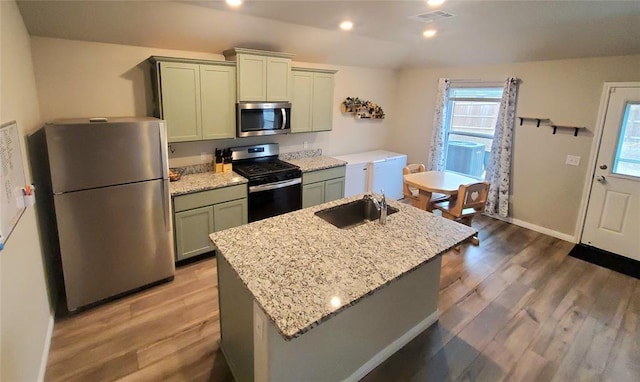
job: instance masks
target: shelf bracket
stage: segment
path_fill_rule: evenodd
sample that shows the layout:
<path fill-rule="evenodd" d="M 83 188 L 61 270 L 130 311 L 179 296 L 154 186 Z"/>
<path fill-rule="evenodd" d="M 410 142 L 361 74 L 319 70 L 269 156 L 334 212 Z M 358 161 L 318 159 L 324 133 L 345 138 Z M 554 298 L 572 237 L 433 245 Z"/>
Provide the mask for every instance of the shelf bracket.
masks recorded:
<path fill-rule="evenodd" d="M 522 126 L 524 121 L 527 120 L 536 121 L 536 127 L 538 127 L 539 128 L 541 123 L 544 121 L 549 121 L 549 119 L 547 118 L 542 118 L 524 117 L 518 117 L 520 120 L 520 126 Z"/>

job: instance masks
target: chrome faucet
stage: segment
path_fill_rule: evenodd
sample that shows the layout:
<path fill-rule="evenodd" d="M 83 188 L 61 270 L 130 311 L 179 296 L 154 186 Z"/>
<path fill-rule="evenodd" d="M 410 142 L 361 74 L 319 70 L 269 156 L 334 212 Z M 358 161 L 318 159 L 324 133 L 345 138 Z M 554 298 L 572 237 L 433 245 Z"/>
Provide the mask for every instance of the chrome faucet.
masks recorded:
<path fill-rule="evenodd" d="M 381 190 L 382 196 L 382 198 L 380 202 L 380 214 L 379 223 L 383 225 L 387 224 L 386 223 L 387 214 L 388 210 L 387 206 L 388 207 L 385 194 L 384 195 L 384 190 Z"/>
<path fill-rule="evenodd" d="M 385 191 L 381 189 L 382 197 L 381 201 L 378 201 L 373 195 L 369 194 L 364 195 L 363 199 L 369 199 L 374 203 L 376 210 L 380 213 L 379 218 L 379 223 L 383 225 L 387 224 L 386 223 L 387 211 L 387 206 L 386 198 L 384 192 Z"/>

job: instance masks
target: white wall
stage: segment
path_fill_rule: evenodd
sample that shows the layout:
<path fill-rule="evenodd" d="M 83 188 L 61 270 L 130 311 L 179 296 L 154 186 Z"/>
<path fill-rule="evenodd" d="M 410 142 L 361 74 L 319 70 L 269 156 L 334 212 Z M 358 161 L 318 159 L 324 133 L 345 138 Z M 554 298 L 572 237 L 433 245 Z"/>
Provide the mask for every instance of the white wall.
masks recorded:
<path fill-rule="evenodd" d="M 146 59 L 153 55 L 223 60 L 222 54 L 191 52 L 38 37 L 32 37 L 32 48 L 38 91 L 43 121 L 58 118 L 99 116 L 138 116 L 151 115 L 151 86 L 149 68 Z M 179 143 L 171 146 L 176 150 L 170 157 L 170 166 L 176 166 L 200 163 L 200 152 L 206 152 L 210 158 L 215 148 L 270 142 L 280 142 L 282 152 L 302 150 L 305 141 L 309 148 L 322 148 L 326 154 L 334 155 L 387 147 L 395 116 L 395 106 L 396 72 L 389 70 L 322 65 L 294 61 L 294 66 L 311 67 L 337 70 L 334 95 L 334 128 L 331 132 L 295 134 L 265 138 L 248 138 L 190 143 Z M 383 107 L 388 117 L 384 120 L 355 120 L 351 115 L 341 114 L 339 104 L 348 96 L 356 96 L 376 102 Z"/>
<path fill-rule="evenodd" d="M 50 307 L 44 273 L 44 268 L 34 208 L 30 207 L 26 210 L 0 254 L 1 328 L 0 332 L 1 348 L 0 381 L 35 381 L 43 377 L 44 365 L 43 353 L 47 351 L 53 323 L 53 317 Z M 40 123 L 39 109 L 29 41 L 29 37 L 15 2 L 11 1 L 0 1 L 1 27 L 1 45 L 0 49 L 1 65 L 0 121 L 3 123 L 15 120 L 23 136 L 37 128 Z M 24 164 L 28 165 L 24 143 L 22 139 L 22 151 Z"/>
<path fill-rule="evenodd" d="M 522 80 L 519 90 L 516 115 L 521 116 L 550 118 L 555 124 L 587 127 L 588 131 L 581 131 L 578 137 L 573 137 L 573 131 L 563 130 L 553 135 L 550 127 L 527 124 L 520 126 L 516 123 L 514 134 L 511 217 L 573 237 L 576 226 L 602 89 L 604 82 L 640 80 L 640 55 L 629 56 L 548 61 L 485 66 L 408 70 L 399 73 L 398 90 L 397 124 L 391 148 L 407 153 L 410 162 L 426 163 L 432 129 L 433 113 L 437 88 L 437 79 L 442 77 L 491 81 L 502 80 L 509 76 L 515 76 Z M 579 167 L 565 165 L 565 159 L 568 154 L 581 156 Z"/>

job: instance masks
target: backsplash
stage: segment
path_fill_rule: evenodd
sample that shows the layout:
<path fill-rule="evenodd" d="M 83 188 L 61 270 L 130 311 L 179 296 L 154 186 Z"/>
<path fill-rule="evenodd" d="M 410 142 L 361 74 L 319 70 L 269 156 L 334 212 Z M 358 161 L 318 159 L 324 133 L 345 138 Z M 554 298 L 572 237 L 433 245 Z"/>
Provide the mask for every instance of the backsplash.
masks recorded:
<path fill-rule="evenodd" d="M 211 162 L 197 164 L 185 166 L 172 167 L 171 170 L 178 173 L 182 175 L 187 175 L 210 172 L 213 171 L 213 166 Z M 279 159 L 283 160 L 287 160 L 307 158 L 321 156 L 322 154 L 322 149 L 314 149 L 308 150 L 294 152 L 284 153 L 280 153 Z"/>
<path fill-rule="evenodd" d="M 178 172 L 182 175 L 189 175 L 193 174 L 209 172 L 213 171 L 213 166 L 212 162 L 207 162 L 209 163 L 198 164 L 186 166 L 179 167 L 175 167 L 171 168 L 174 172 Z"/>
<path fill-rule="evenodd" d="M 322 149 L 311 149 L 313 150 L 296 151 L 298 152 L 280 153 L 278 158 L 282 160 L 299 159 L 313 157 L 321 156 L 322 154 Z"/>

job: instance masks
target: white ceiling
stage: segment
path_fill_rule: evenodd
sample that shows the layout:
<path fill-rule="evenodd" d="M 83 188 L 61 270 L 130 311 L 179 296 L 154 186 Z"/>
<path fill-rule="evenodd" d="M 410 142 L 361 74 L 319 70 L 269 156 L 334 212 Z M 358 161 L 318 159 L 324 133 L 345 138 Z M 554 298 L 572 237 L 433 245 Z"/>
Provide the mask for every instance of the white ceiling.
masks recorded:
<path fill-rule="evenodd" d="M 640 0 L 622 1 L 516 1 L 447 1 L 437 9 L 452 13 L 456 17 L 438 20 L 428 25 L 408 18 L 433 10 L 423 1 L 316 1 L 302 0 L 292 1 L 246 0 L 240 9 L 231 9 L 222 1 L 17 1 L 30 35 L 172 49 L 218 53 L 233 46 L 296 53 L 295 60 L 331 64 L 391 68 L 453 66 L 518 62 L 570 58 L 640 54 Z M 356 24 L 351 32 L 340 31 L 337 26 L 346 17 Z M 427 27 L 439 30 L 435 38 L 427 40 L 420 35 Z"/>

